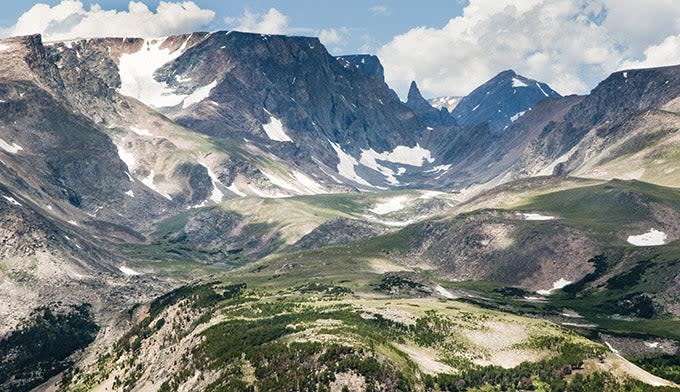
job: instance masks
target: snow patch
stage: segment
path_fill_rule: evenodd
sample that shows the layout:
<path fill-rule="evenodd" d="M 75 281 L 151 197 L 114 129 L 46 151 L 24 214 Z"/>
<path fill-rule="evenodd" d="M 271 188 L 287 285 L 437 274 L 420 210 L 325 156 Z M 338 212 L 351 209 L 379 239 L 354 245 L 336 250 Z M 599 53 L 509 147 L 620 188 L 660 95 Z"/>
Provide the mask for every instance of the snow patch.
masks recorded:
<path fill-rule="evenodd" d="M 218 188 L 217 184 L 221 184 L 216 174 L 209 168 L 205 166 L 208 172 L 209 177 L 210 177 L 213 189 L 210 198 L 210 200 L 218 204 L 222 202 L 224 195 Z"/>
<path fill-rule="evenodd" d="M 660 344 L 660 342 L 649 342 L 645 341 L 644 344 L 646 347 L 651 348 L 658 348 Z"/>
<path fill-rule="evenodd" d="M 12 197 L 7 196 L 3 196 L 3 198 L 7 200 L 11 205 L 19 206 L 23 206 L 17 201 Z"/>
<path fill-rule="evenodd" d="M 547 97 L 549 97 L 549 93 L 548 95 L 543 89 L 539 83 L 536 83 L 536 85 L 543 94 Z"/>
<path fill-rule="evenodd" d="M 2 52 L 7 50 L 11 47 L 10 46 L 2 44 L 0 44 L 0 52 Z"/>
<path fill-rule="evenodd" d="M 526 83 L 519 79 L 513 77 L 512 80 L 512 87 L 516 88 L 523 87 L 529 87 Z"/>
<path fill-rule="evenodd" d="M 553 220 L 556 218 L 553 216 L 549 216 L 543 215 L 536 213 L 522 213 L 522 215 L 526 221 L 542 221 Z"/>
<path fill-rule="evenodd" d="M 165 83 L 156 81 L 154 77 L 155 71 L 182 55 L 186 47 L 186 41 L 180 49 L 171 52 L 170 48 L 161 49 L 164 39 L 144 40 L 142 47 L 138 52 L 122 55 L 119 59 L 119 72 L 121 80 L 121 86 L 117 91 L 122 94 L 137 99 L 148 105 L 155 107 L 171 107 L 179 105 L 187 97 L 184 95 L 176 95 L 172 89 Z"/>
<path fill-rule="evenodd" d="M 425 173 L 432 173 L 445 172 L 451 169 L 451 165 L 449 164 L 445 165 L 442 165 L 436 166 L 431 169 L 425 171 Z"/>
<path fill-rule="evenodd" d="M 578 145 L 576 145 L 566 153 L 561 156 L 538 172 L 536 175 L 541 176 L 552 175 L 555 167 L 561 163 L 565 163 L 575 154 L 578 149 Z"/>
<path fill-rule="evenodd" d="M 268 114 L 270 114 L 270 119 L 269 123 L 263 125 L 264 130 L 269 138 L 274 141 L 287 142 L 292 142 L 292 140 L 284 131 L 282 122 L 267 111 Z"/>
<path fill-rule="evenodd" d="M 339 162 L 337 166 L 337 170 L 340 175 L 357 183 L 362 185 L 369 186 L 373 186 L 361 177 L 356 173 L 355 168 L 358 164 L 357 160 L 347 153 L 338 145 L 330 141 L 329 142 L 335 151 L 339 158 Z"/>
<path fill-rule="evenodd" d="M 379 215 L 383 215 L 398 211 L 404 209 L 408 200 L 408 196 L 398 196 L 377 204 L 370 210 L 373 213 Z"/>
<path fill-rule="evenodd" d="M 628 72 L 626 71 L 625 70 L 622 74 L 623 78 L 626 79 L 628 78 Z"/>
<path fill-rule="evenodd" d="M 664 245 L 667 240 L 667 235 L 663 232 L 653 228 L 648 232 L 643 234 L 637 235 L 632 235 L 627 238 L 627 242 L 633 245 L 638 246 L 657 246 Z"/>
<path fill-rule="evenodd" d="M 472 111 L 476 111 L 480 106 L 482 104 L 479 104 L 475 106 L 472 110 Z"/>
<path fill-rule="evenodd" d="M 248 195 L 239 189 L 235 183 L 231 183 L 233 184 L 226 188 L 235 194 L 240 197 L 245 197 Z"/>
<path fill-rule="evenodd" d="M 140 136 L 149 137 L 154 137 L 154 136 L 149 130 L 140 128 L 133 126 L 129 128 L 131 131 Z"/>
<path fill-rule="evenodd" d="M 133 170 L 136 166 L 136 159 L 133 153 L 125 150 L 122 145 L 116 144 L 114 145 L 116 145 L 119 158 L 124 162 L 129 170 Z"/>
<path fill-rule="evenodd" d="M 560 278 L 559 280 L 553 283 L 553 287 L 551 289 L 545 290 L 540 290 L 536 291 L 538 294 L 543 295 L 548 295 L 552 294 L 555 290 L 558 290 L 563 288 L 572 283 L 572 282 L 565 279 L 564 278 Z"/>
<path fill-rule="evenodd" d="M 527 112 L 528 111 L 522 111 L 510 117 L 511 122 L 515 122 L 517 120 Z"/>
<path fill-rule="evenodd" d="M 325 188 L 320 184 L 313 179 L 297 170 L 293 172 L 294 179 L 299 182 L 302 186 L 308 190 L 313 194 L 318 194 L 325 193 Z"/>
<path fill-rule="evenodd" d="M 619 354 L 619 351 L 614 348 L 613 347 L 609 342 L 605 341 L 604 342 L 605 344 L 610 350 L 611 351 L 615 354 Z"/>
<path fill-rule="evenodd" d="M 18 153 L 19 151 L 23 150 L 23 147 L 15 143 L 10 144 L 8 143 L 4 140 L 0 138 L 0 149 L 2 149 L 9 153 L 14 154 Z"/>
<path fill-rule="evenodd" d="M 128 190 L 130 191 L 125 192 L 126 195 L 132 198 L 136 197 L 135 196 L 133 190 Z"/>
<path fill-rule="evenodd" d="M 121 266 L 117 268 L 124 274 L 128 276 L 137 276 L 141 274 L 137 272 L 132 269 L 125 266 Z"/>
<path fill-rule="evenodd" d="M 457 297 L 450 292 L 450 291 L 443 287 L 439 285 L 437 285 L 436 284 L 435 289 L 439 294 L 448 299 L 456 299 Z"/>
<path fill-rule="evenodd" d="M 211 92 L 217 85 L 217 79 L 211 83 L 205 86 L 195 89 L 193 93 L 188 96 L 184 99 L 182 107 L 185 109 L 191 105 L 198 103 L 209 97 Z"/>
<path fill-rule="evenodd" d="M 425 162 L 431 163 L 434 162 L 430 151 L 417 145 L 415 147 L 399 146 L 389 152 L 378 153 L 372 149 L 366 150 L 362 150 L 360 161 L 370 168 L 370 164 L 374 164 L 376 160 L 388 161 L 393 163 L 404 164 L 418 167 L 422 167 Z M 363 163 L 368 162 L 369 164 Z"/>

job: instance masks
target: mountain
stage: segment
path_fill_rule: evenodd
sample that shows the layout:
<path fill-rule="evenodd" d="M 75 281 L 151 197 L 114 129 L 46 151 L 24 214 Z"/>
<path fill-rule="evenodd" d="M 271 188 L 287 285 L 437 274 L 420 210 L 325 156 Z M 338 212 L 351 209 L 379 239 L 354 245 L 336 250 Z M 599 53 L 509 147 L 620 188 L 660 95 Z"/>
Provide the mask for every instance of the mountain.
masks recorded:
<path fill-rule="evenodd" d="M 416 82 L 414 80 L 410 86 L 407 98 L 406 105 L 408 107 L 416 114 L 421 121 L 430 127 L 449 126 L 455 124 L 454 119 L 446 109 L 442 109 L 438 110 L 431 106 L 429 102 L 425 100 L 417 86 Z"/>
<path fill-rule="evenodd" d="M 523 154 L 523 162 L 514 169 L 516 173 L 537 170 L 529 168 L 531 162 L 541 161 L 549 163 L 543 171 L 549 174 L 553 172 L 599 178 L 640 179 L 663 185 L 675 186 L 679 184 L 675 175 L 674 137 L 679 128 L 677 98 L 680 90 L 677 84 L 680 77 L 680 66 L 615 72 L 597 86 L 597 87 L 551 126 L 543 129 L 535 141 Z"/>
<path fill-rule="evenodd" d="M 103 80 L 109 75 L 114 75 L 109 86 L 162 112 L 176 123 L 224 142 L 235 143 L 243 148 L 256 148 L 270 153 L 283 161 L 292 163 L 298 170 L 318 178 L 318 187 L 334 187 L 338 182 L 362 186 L 395 185 L 399 166 L 412 171 L 430 162 L 426 152 L 417 144 L 427 129 L 386 84 L 347 62 L 343 63 L 329 54 L 316 38 L 273 36 L 232 32 L 217 32 L 171 37 L 161 41 L 119 40 L 112 45 L 121 45 L 121 50 L 107 52 L 108 40 L 88 40 L 71 44 L 82 57 L 92 53 L 109 57 L 104 68 L 97 71 Z M 413 158 L 395 159 L 401 149 L 412 152 Z M 63 44 L 57 44 L 57 49 L 63 52 L 70 50 Z M 144 68 L 134 67 L 140 62 L 148 65 Z"/>
<path fill-rule="evenodd" d="M 443 96 L 441 97 L 433 98 L 427 101 L 436 109 L 440 109 L 445 108 L 448 112 L 452 112 L 459 103 L 463 97 L 459 96 Z"/>
<path fill-rule="evenodd" d="M 587 95 L 562 97 L 544 85 L 506 70 L 465 97 L 452 113 L 432 107 L 413 82 L 406 104 L 386 85 L 379 59 L 367 55 L 331 56 L 316 38 L 225 32 L 183 34 L 159 39 L 105 38 L 43 43 L 39 35 L 0 40 L 0 353 L 0 390 L 341 390 L 602 389 L 643 391 L 678 387 L 678 355 L 680 200 L 676 151 L 680 124 L 680 66 L 615 72 Z"/>
<path fill-rule="evenodd" d="M 553 90 L 546 84 L 522 76 L 509 69 L 500 73 L 474 90 L 462 99 L 451 113 L 461 127 L 473 127 L 486 124 L 492 132 L 500 132 L 508 127 L 519 118 L 530 110 L 539 102 L 547 97 L 561 97 L 558 93 Z"/>

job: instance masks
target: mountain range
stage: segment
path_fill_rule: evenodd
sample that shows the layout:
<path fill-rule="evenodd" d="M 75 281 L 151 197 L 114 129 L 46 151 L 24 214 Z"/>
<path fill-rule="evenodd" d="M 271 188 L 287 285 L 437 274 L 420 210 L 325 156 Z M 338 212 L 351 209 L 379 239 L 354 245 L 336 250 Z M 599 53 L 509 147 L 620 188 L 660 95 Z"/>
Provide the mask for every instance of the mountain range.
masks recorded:
<path fill-rule="evenodd" d="M 680 304 L 678 138 L 680 134 L 680 66 L 614 72 L 587 95 L 562 96 L 547 85 L 506 69 L 464 97 L 424 98 L 414 80 L 404 103 L 387 84 L 379 58 L 371 55 L 332 56 L 317 38 L 220 31 L 158 38 L 98 38 L 44 43 L 40 35 L 0 39 L 0 311 L 0 390 L 344 390 L 471 390 L 475 388 L 592 388 L 602 382 L 615 388 L 677 388 Z"/>

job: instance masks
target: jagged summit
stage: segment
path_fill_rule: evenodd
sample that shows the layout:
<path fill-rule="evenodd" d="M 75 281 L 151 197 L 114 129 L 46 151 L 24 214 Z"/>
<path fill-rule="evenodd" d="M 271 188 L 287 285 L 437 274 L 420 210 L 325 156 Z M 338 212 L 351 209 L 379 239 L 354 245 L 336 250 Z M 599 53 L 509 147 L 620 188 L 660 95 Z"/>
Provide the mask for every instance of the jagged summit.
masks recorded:
<path fill-rule="evenodd" d="M 423 97 L 415 81 L 412 81 L 408 92 L 406 104 L 424 123 L 430 127 L 445 126 L 454 124 L 455 120 L 446 109 L 436 109 Z"/>

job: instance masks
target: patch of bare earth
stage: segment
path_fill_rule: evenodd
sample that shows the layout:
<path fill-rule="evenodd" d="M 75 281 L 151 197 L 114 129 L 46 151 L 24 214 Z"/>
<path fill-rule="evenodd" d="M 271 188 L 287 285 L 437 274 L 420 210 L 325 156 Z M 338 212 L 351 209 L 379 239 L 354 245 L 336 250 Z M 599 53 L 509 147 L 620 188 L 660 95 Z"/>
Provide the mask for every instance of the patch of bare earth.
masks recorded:
<path fill-rule="evenodd" d="M 424 373 L 431 374 L 436 374 L 440 373 L 453 374 L 457 373 L 457 370 L 437 360 L 437 353 L 433 350 L 401 344 L 394 344 L 394 347 L 406 354 L 415 362 Z"/>
<path fill-rule="evenodd" d="M 527 332 L 523 327 L 511 323 L 496 321 L 485 323 L 483 328 L 478 330 L 468 330 L 462 333 L 474 347 L 475 345 L 479 350 L 479 355 L 471 360 L 476 364 L 482 366 L 486 366 L 491 365 L 500 366 L 507 369 L 515 367 L 526 361 L 534 362 L 546 357 L 549 353 L 541 351 L 516 348 L 516 345 L 520 344 L 526 341 L 529 336 Z"/>
<path fill-rule="evenodd" d="M 351 392 L 362 392 L 366 390 L 366 384 L 365 377 L 355 373 L 352 370 L 347 372 L 339 373 L 335 374 L 335 381 L 330 384 L 330 388 L 331 392 L 342 392 L 345 387 Z"/>

